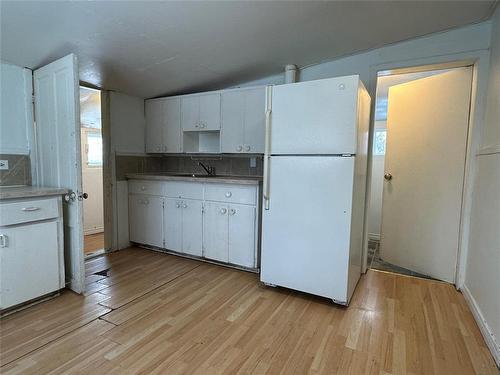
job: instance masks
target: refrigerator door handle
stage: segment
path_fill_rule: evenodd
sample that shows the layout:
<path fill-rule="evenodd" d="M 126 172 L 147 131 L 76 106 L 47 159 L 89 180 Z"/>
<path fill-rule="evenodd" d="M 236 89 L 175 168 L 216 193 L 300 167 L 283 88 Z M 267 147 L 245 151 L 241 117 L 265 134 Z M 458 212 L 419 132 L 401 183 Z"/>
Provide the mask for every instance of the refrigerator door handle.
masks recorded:
<path fill-rule="evenodd" d="M 269 210 L 270 193 L 269 188 L 269 182 L 270 176 L 269 167 L 271 147 L 271 102 L 272 88 L 267 86 L 267 106 L 265 124 L 265 140 L 263 174 L 263 187 L 264 209 Z"/>

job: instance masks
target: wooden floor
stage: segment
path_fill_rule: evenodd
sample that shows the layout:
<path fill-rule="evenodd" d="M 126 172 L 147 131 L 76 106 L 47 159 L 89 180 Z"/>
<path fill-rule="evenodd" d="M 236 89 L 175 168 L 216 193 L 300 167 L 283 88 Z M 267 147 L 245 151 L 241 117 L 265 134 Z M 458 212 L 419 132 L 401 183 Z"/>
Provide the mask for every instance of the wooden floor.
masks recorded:
<path fill-rule="evenodd" d="M 102 233 L 98 233 L 84 236 L 84 254 L 87 255 L 96 251 L 104 248 L 104 232 L 100 232 Z"/>
<path fill-rule="evenodd" d="M 258 275 L 140 249 L 130 249 L 87 262 L 88 295 L 83 297 L 67 291 L 57 298 L 1 319 L 1 373 L 43 374 L 53 373 L 128 374 L 230 373 L 335 374 L 499 374 L 462 295 L 448 284 L 373 271 L 369 271 L 361 280 L 349 308 L 337 306 L 326 300 L 287 290 L 264 287 L 258 282 Z"/>

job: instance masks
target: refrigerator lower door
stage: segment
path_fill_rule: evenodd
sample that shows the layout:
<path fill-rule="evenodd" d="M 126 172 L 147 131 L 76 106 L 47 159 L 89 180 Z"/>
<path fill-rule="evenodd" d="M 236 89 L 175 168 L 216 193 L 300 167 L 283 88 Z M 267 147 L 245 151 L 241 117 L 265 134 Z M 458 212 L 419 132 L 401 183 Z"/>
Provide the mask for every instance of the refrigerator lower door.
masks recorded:
<path fill-rule="evenodd" d="M 269 210 L 263 210 L 261 269 L 261 281 L 265 283 L 289 288 L 329 298 L 339 303 L 347 304 L 347 289 L 354 168 L 354 157 L 314 156 L 272 156 L 269 165 Z"/>

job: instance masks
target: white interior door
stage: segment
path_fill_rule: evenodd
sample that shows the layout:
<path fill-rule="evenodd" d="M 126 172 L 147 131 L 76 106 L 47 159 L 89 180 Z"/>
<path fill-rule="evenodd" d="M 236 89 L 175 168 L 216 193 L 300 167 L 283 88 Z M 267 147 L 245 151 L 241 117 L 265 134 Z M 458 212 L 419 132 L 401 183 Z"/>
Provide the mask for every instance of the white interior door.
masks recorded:
<path fill-rule="evenodd" d="M 40 186 L 59 187 L 66 188 L 74 192 L 74 199 L 64 203 L 64 230 L 66 277 L 70 288 L 78 293 L 84 292 L 84 279 L 85 275 L 84 266 L 83 239 L 83 214 L 81 197 L 82 193 L 82 174 L 80 140 L 79 85 L 77 57 L 71 54 L 34 71 L 35 114 L 36 120 L 36 141 L 39 166 L 37 174 L 37 181 Z"/>
<path fill-rule="evenodd" d="M 387 137 L 383 199 L 380 257 L 385 261 L 445 281 L 454 282 L 458 248 L 460 219 L 469 113 L 472 73 L 471 68 L 460 68 L 452 71 L 391 87 L 388 98 Z"/>

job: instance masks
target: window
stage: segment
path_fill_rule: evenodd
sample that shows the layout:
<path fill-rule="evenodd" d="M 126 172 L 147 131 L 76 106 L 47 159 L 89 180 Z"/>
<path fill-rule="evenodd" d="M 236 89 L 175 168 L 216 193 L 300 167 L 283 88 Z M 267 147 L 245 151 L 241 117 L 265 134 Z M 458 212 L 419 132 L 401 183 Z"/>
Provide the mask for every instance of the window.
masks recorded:
<path fill-rule="evenodd" d="M 95 133 L 87 132 L 87 165 L 93 167 L 102 167 L 102 138 L 100 133 Z"/>
<path fill-rule="evenodd" d="M 374 142 L 373 149 L 373 154 L 376 155 L 385 155 L 386 149 L 386 130 L 375 130 Z"/>

